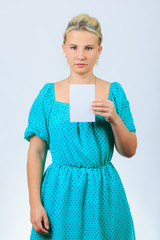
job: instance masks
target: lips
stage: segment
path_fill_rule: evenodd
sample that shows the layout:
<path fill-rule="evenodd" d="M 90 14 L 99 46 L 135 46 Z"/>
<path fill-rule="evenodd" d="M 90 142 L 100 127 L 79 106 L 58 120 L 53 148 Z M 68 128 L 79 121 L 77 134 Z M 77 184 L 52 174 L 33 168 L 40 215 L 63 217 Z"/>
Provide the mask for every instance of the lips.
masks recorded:
<path fill-rule="evenodd" d="M 79 66 L 84 66 L 85 64 L 77 63 L 79 64 L 75 64 Z"/>

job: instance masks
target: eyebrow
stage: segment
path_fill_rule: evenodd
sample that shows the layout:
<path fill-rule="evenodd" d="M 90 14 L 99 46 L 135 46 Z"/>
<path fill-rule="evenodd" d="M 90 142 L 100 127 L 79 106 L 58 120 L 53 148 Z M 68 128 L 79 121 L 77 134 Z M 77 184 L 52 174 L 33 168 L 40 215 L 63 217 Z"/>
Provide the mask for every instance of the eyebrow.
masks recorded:
<path fill-rule="evenodd" d="M 94 47 L 94 45 L 88 44 L 90 45 L 86 45 L 85 47 L 90 46 Z M 73 45 L 78 46 L 75 44 L 68 44 L 70 45 L 68 46 Z"/>

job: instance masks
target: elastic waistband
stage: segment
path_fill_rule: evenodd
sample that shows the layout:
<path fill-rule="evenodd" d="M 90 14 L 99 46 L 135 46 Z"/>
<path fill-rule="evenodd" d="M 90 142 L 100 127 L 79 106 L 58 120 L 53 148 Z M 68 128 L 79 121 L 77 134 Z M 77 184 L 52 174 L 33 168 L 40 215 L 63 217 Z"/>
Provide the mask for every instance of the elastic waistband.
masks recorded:
<path fill-rule="evenodd" d="M 97 170 L 101 170 L 109 166 L 109 165 L 113 165 L 112 164 L 111 162 L 108 162 L 104 165 L 92 167 L 77 166 L 70 165 L 64 164 L 58 164 L 54 162 L 51 163 L 52 167 L 64 168 L 67 169 L 65 168 L 76 170 L 83 170 L 81 171 L 85 170 L 88 171 L 86 170 L 92 171 Z"/>

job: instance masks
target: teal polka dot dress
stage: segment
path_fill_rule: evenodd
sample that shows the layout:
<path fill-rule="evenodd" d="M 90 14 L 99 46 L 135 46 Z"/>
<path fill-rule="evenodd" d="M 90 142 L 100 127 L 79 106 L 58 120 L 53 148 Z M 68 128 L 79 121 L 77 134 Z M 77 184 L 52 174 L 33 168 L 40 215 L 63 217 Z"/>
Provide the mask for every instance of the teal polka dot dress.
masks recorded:
<path fill-rule="evenodd" d="M 54 240 L 135 240 L 135 235 L 134 224 L 124 188 L 118 173 L 111 161 L 114 149 L 115 141 L 111 125 L 105 118 L 99 115 L 95 116 L 95 122 L 70 122 L 70 104 L 58 101 L 55 101 L 54 83 L 46 83 L 39 92 L 32 105 L 29 113 L 28 122 L 23 138 L 30 142 L 30 136 L 36 135 L 46 141 L 47 145 L 52 157 L 52 162 L 47 168 L 42 177 L 41 190 L 41 200 L 48 216 L 50 229 L 48 234 L 38 234 L 32 226 L 30 240 L 45 240 L 43 239 Z M 124 90 L 119 82 L 112 82 L 110 86 L 109 95 L 108 99 L 113 101 L 116 111 L 130 132 L 136 132 L 136 131 L 129 103 Z"/>

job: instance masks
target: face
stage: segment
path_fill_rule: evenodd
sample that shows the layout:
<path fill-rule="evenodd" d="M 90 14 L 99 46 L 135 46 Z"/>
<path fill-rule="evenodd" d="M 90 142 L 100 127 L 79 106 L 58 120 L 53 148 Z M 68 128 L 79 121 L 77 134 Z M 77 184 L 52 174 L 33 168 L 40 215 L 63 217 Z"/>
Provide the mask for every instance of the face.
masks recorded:
<path fill-rule="evenodd" d="M 62 47 L 65 54 L 67 58 L 67 61 L 71 69 L 75 72 L 84 73 L 94 69 L 93 68 L 97 61 L 97 56 L 98 58 L 102 50 L 102 46 L 98 46 L 98 37 L 93 33 L 92 33 L 85 31 L 79 31 L 71 30 L 67 35 L 65 44 L 62 44 Z M 83 64 L 85 65 L 76 65 L 79 63 Z"/>

